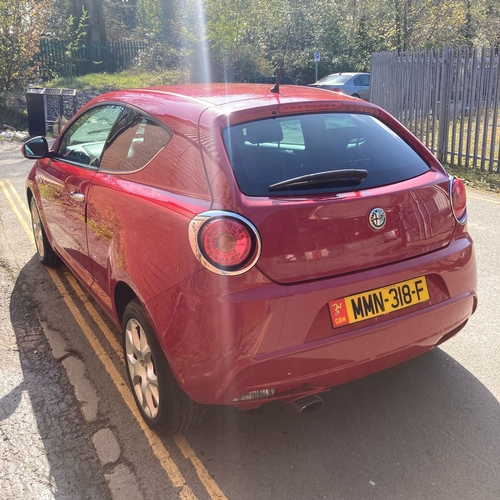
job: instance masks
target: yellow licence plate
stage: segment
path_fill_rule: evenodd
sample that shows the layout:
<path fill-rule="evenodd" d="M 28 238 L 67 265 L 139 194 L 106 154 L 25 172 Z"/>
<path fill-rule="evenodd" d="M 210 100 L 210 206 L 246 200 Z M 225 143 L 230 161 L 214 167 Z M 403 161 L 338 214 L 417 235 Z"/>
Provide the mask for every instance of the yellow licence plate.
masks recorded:
<path fill-rule="evenodd" d="M 384 315 L 429 300 L 429 294 L 425 276 L 421 276 L 410 280 L 404 281 L 380 288 L 328 302 L 333 326 L 335 328 L 362 321 L 375 317 Z"/>

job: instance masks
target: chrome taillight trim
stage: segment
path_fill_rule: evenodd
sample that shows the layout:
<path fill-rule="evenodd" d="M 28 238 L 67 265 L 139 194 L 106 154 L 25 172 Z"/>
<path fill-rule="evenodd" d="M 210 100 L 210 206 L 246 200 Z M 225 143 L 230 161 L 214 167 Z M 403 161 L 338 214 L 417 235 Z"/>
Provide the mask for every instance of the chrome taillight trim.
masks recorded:
<path fill-rule="evenodd" d="M 217 274 L 227 276 L 234 276 L 243 274 L 252 268 L 260 257 L 262 245 L 260 235 L 256 227 L 247 219 L 239 214 L 227 211 L 209 210 L 195 216 L 189 223 L 189 243 L 194 254 L 202 265 L 211 271 Z M 255 243 L 256 247 L 252 257 L 243 267 L 236 270 L 228 270 L 219 268 L 215 266 L 205 258 L 199 246 L 198 236 L 202 227 L 207 221 L 215 219 L 226 219 L 229 218 L 235 219 L 247 226 L 255 238 Z"/>
<path fill-rule="evenodd" d="M 461 218 L 457 218 L 455 214 L 455 211 L 453 205 L 453 183 L 455 179 L 455 177 L 451 175 L 449 177 L 449 192 L 450 204 L 453 215 L 455 219 L 459 224 L 464 225 L 466 224 L 468 216 L 467 204 L 466 202 L 464 214 Z"/>

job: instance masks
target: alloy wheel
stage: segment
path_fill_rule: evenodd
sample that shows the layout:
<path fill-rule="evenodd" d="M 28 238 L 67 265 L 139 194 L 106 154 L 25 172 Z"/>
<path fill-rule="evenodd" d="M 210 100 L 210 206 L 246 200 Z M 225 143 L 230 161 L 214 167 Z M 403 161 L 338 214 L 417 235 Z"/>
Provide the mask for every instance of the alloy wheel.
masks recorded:
<path fill-rule="evenodd" d="M 35 203 L 34 198 L 31 202 L 31 212 L 33 233 L 37 250 L 39 255 L 42 260 L 45 255 L 44 243 L 43 238 L 43 229 L 38 210 Z"/>
<path fill-rule="evenodd" d="M 125 332 L 125 351 L 127 367 L 135 394 L 137 400 L 145 415 L 153 419 L 157 416 L 159 409 L 159 392 L 158 381 L 156 373 L 151 349 L 145 332 L 142 326 L 134 317 L 127 321 Z"/>

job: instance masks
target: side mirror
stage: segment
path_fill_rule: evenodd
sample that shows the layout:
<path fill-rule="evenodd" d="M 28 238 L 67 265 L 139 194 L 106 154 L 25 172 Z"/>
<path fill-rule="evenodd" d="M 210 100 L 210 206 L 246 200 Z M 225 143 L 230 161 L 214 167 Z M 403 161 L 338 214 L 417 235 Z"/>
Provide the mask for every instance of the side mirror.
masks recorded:
<path fill-rule="evenodd" d="M 39 159 L 49 157 L 49 148 L 46 138 L 39 136 L 41 137 L 36 137 L 29 140 L 22 146 L 21 151 L 24 156 L 28 159 Z"/>

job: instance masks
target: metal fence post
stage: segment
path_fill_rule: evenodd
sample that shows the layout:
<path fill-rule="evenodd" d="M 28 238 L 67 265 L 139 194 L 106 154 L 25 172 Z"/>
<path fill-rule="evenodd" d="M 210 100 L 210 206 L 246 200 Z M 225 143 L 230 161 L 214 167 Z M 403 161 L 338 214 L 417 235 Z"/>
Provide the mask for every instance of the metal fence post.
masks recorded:
<path fill-rule="evenodd" d="M 439 97 L 438 116 L 439 125 L 437 151 L 437 157 L 439 161 L 443 163 L 446 162 L 447 156 L 447 149 L 449 120 L 450 98 L 449 78 L 450 66 L 451 58 L 452 60 L 453 51 L 451 47 L 445 46 L 442 53 L 442 61 L 440 87 Z"/>

